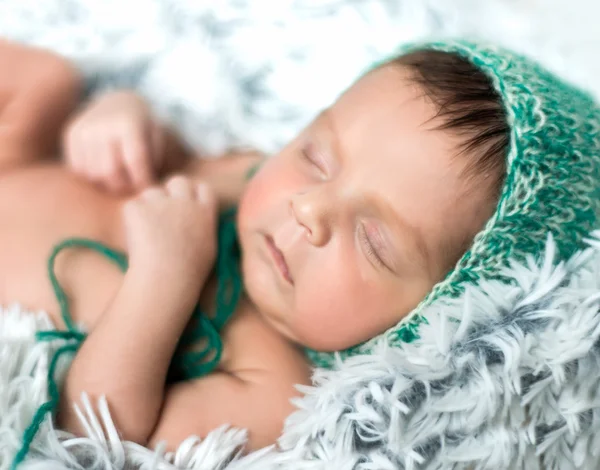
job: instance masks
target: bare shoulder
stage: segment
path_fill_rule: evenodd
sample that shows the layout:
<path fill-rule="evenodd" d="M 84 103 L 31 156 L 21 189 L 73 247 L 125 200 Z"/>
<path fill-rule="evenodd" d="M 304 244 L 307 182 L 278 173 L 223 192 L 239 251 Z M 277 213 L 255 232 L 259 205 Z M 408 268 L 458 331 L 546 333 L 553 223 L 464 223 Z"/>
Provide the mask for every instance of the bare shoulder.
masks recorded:
<path fill-rule="evenodd" d="M 0 78 L 0 169 L 8 170 L 56 153 L 61 127 L 77 103 L 83 84 L 80 74 L 67 60 L 46 50 L 30 47 L 0 39 Z"/>
<path fill-rule="evenodd" d="M 311 368 L 301 348 L 283 337 L 266 323 L 262 318 L 254 305 L 244 298 L 235 315 L 225 329 L 223 339 L 225 344 L 221 369 L 245 379 L 245 375 L 257 373 L 267 375 L 273 374 L 278 379 L 296 384 L 310 384 Z"/>

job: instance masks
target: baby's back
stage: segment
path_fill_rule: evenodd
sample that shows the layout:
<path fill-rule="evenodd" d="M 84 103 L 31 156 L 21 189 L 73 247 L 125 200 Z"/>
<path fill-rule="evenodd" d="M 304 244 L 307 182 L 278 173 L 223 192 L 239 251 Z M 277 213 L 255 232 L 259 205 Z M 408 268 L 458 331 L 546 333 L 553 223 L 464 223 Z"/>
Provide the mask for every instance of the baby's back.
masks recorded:
<path fill-rule="evenodd" d="M 120 209 L 124 200 L 106 194 L 57 164 L 40 164 L 20 168 L 0 175 L 0 306 L 16 302 L 28 309 L 47 311 L 58 327 L 62 327 L 58 305 L 48 276 L 47 262 L 53 247 L 64 239 L 72 237 L 83 237 L 93 239 L 120 250 L 124 251 L 124 238 L 121 223 Z M 71 249 L 57 257 L 56 270 L 58 278 L 70 299 L 72 315 L 76 321 L 89 327 L 106 307 L 121 283 L 122 277 L 120 270 L 100 255 L 81 249 Z"/>

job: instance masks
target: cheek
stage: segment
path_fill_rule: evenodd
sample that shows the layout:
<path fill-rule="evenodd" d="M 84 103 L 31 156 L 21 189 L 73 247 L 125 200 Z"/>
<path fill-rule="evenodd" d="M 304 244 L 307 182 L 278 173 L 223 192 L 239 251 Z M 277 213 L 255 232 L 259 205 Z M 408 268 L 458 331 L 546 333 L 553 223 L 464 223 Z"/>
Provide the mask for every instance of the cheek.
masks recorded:
<path fill-rule="evenodd" d="M 238 208 L 240 228 L 247 226 L 257 215 L 264 211 L 265 206 L 271 199 L 271 195 L 274 188 L 269 183 L 270 175 L 267 168 L 263 168 L 249 181 L 241 197 Z M 269 164 L 267 163 L 265 167 Z"/>
<path fill-rule="evenodd" d="M 342 350 L 360 343 L 377 335 L 396 323 L 396 317 L 392 315 L 395 299 L 389 287 L 362 275 L 357 265 L 337 260 L 319 258 L 317 263 L 303 270 L 302 285 L 297 285 L 295 308 L 291 320 L 291 327 L 300 343 L 312 349 L 324 351 Z"/>
<path fill-rule="evenodd" d="M 283 155 L 279 155 L 267 161 L 248 183 L 240 200 L 238 208 L 238 217 L 239 229 L 243 230 L 256 225 L 266 216 L 268 217 L 275 209 L 280 210 L 282 206 L 299 187 L 301 183 L 288 158 Z"/>

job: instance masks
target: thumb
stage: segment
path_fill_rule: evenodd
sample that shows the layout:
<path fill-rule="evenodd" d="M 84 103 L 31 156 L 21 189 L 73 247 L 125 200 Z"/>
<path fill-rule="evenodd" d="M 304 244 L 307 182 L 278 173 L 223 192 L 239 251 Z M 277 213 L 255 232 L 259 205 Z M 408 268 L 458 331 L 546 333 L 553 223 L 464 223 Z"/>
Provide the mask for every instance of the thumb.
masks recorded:
<path fill-rule="evenodd" d="M 133 136 L 121 142 L 121 150 L 123 153 L 124 164 L 130 181 L 136 189 L 140 190 L 150 185 L 154 180 L 155 172 L 149 155 L 150 151 L 148 142 L 143 138 Z"/>

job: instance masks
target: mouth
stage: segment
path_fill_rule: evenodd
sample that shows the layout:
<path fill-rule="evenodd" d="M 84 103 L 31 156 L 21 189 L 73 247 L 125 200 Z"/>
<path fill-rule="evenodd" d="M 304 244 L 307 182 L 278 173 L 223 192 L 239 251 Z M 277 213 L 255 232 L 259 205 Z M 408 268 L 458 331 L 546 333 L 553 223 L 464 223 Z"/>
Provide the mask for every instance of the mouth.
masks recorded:
<path fill-rule="evenodd" d="M 282 252 L 278 249 L 272 237 L 267 235 L 266 237 L 266 243 L 274 263 L 282 277 L 291 285 L 294 285 L 294 282 L 289 271 L 289 269 L 284 256 Z"/>

